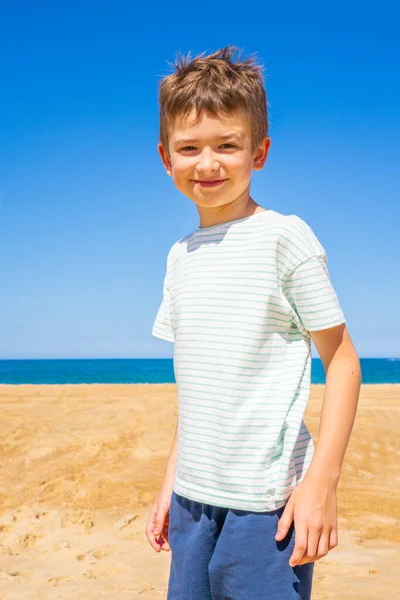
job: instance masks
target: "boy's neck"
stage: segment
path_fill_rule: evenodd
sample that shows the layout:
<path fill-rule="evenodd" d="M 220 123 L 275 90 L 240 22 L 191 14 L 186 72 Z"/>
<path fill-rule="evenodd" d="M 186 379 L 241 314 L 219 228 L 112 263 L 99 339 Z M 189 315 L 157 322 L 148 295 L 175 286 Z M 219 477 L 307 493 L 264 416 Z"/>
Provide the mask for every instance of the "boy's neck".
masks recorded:
<path fill-rule="evenodd" d="M 226 205 L 215 208 L 212 209 L 197 205 L 200 221 L 199 228 L 205 228 L 241 219 L 266 210 L 255 202 L 249 195 L 244 203 L 242 200 L 240 203 L 232 202 Z"/>

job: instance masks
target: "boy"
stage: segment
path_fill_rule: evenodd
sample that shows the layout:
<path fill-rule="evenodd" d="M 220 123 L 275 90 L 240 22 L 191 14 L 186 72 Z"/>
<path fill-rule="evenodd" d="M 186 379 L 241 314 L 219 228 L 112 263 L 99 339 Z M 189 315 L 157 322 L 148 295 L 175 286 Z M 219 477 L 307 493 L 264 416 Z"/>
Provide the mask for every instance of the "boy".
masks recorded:
<path fill-rule="evenodd" d="M 314 562 L 337 545 L 336 490 L 343 458 L 354 421 L 361 380 L 359 360 L 347 330 L 344 317 L 326 267 L 326 252 L 308 225 L 301 218 L 265 209 L 250 198 L 251 171 L 263 169 L 269 149 L 266 94 L 260 68 L 252 59 L 233 58 L 236 49 L 229 46 L 210 55 L 178 59 L 175 73 L 163 78 L 160 88 L 160 156 L 176 187 L 196 204 L 200 219 L 199 228 L 174 244 L 168 254 L 162 301 L 153 326 L 153 335 L 174 342 L 174 365 L 178 394 L 178 422 L 162 485 L 150 511 L 146 534 L 154 550 L 171 550 L 171 567 L 167 600 L 310 600 Z M 302 419 L 309 395 L 312 338 L 325 367 L 326 381 L 319 436 L 316 448 Z"/>

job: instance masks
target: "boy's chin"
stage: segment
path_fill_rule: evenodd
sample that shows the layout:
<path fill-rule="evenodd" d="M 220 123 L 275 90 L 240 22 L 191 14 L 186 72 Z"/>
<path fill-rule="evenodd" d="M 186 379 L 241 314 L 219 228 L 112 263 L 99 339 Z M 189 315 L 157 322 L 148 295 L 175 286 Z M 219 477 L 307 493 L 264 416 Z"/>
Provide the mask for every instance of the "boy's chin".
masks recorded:
<path fill-rule="evenodd" d="M 191 199 L 196 205 L 199 208 L 207 209 L 208 208 L 215 208 L 213 209 L 220 207 L 225 206 L 231 203 L 230 201 L 225 198 L 221 198 L 216 199 L 206 198 L 198 199 L 200 198 L 191 198 Z"/>
<path fill-rule="evenodd" d="M 225 192 L 214 190 L 206 190 L 205 192 L 201 191 L 198 193 L 190 193 L 184 194 L 196 204 L 205 208 L 210 207 L 215 207 L 223 206 L 230 203 L 235 199 L 234 195 Z"/>

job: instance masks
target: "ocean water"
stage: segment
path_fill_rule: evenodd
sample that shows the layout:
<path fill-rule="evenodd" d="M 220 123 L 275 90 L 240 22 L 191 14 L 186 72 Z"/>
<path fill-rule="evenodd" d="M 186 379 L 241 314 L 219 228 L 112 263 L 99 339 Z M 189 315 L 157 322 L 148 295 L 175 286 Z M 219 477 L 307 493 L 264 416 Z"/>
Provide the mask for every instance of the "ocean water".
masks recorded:
<path fill-rule="evenodd" d="M 38 359 L 36 360 L 0 360 L 0 383 L 7 384 L 81 384 L 104 383 L 175 383 L 173 364 L 173 359 Z M 361 358 L 362 384 L 400 383 L 400 358 Z M 318 358 L 312 358 L 312 384 L 325 383 L 325 376 L 322 361 Z"/>

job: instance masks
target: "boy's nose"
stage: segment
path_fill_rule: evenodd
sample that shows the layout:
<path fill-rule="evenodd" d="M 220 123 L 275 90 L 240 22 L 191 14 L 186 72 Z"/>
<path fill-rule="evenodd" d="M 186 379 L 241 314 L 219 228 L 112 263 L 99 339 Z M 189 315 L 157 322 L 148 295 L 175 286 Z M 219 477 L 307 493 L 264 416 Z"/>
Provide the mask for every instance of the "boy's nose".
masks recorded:
<path fill-rule="evenodd" d="M 209 172 L 213 172 L 219 169 L 220 165 L 213 152 L 209 150 L 204 149 L 200 155 L 198 161 L 196 169 L 200 172 L 206 173 Z"/>

